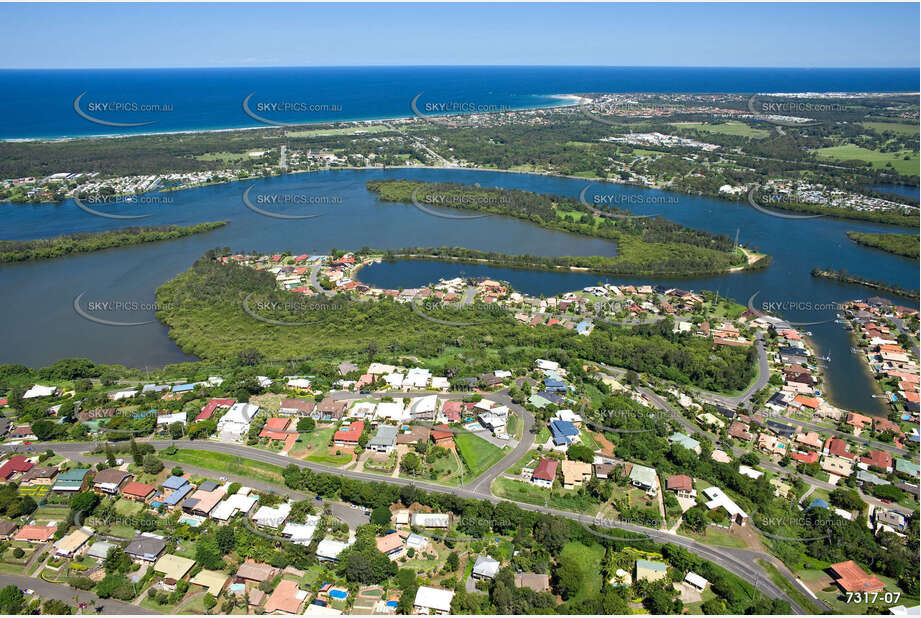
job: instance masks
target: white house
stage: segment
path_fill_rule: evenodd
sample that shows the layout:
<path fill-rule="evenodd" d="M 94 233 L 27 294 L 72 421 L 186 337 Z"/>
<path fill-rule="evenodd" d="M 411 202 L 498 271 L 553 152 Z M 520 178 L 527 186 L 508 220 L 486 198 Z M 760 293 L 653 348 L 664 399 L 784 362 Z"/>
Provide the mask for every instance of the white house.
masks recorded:
<path fill-rule="evenodd" d="M 35 384 L 23 394 L 23 399 L 45 397 L 54 395 L 57 391 L 57 387 L 51 386 L 46 386 Z"/>
<path fill-rule="evenodd" d="M 218 422 L 217 429 L 219 440 L 223 442 L 239 442 L 248 431 L 252 419 L 260 409 L 257 405 L 246 403 L 235 403 L 228 411 Z"/>
<path fill-rule="evenodd" d="M 174 423 L 178 422 L 179 423 L 186 424 L 186 414 L 183 412 L 177 412 L 177 413 L 158 416 L 156 423 L 158 427 L 164 426 L 168 427 Z"/>
<path fill-rule="evenodd" d="M 417 591 L 413 606 L 416 614 L 430 614 L 443 615 L 450 614 L 451 610 L 451 603 L 455 594 L 453 590 L 438 589 L 425 586 L 420 586 Z"/>

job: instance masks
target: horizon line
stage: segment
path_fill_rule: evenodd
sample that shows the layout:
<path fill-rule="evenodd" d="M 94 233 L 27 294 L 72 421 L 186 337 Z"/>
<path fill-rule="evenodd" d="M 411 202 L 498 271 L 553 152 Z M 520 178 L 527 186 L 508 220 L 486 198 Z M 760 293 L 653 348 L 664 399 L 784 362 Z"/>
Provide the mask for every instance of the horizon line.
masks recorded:
<path fill-rule="evenodd" d="M 732 69 L 827 70 L 921 70 L 921 65 L 915 66 L 788 66 L 748 65 L 624 65 L 590 64 L 473 64 L 347 64 L 345 65 L 248 65 L 184 66 L 152 66 L 148 67 L 128 66 L 54 67 L 0 67 L 0 71 L 56 71 L 119 70 L 221 70 L 250 69 L 325 69 L 380 68 L 608 68 L 631 69 Z"/>

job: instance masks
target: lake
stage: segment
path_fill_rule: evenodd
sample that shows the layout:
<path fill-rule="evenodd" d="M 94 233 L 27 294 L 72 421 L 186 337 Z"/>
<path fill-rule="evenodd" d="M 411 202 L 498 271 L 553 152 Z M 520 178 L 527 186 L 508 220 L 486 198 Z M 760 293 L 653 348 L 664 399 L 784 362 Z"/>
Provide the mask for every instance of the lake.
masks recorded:
<path fill-rule="evenodd" d="M 542 229 L 514 219 L 493 216 L 464 220 L 438 218 L 407 204 L 381 203 L 364 188 L 367 179 L 396 178 L 457 182 L 577 197 L 590 182 L 575 179 L 475 170 L 403 169 L 324 171 L 206 187 L 163 194 L 171 202 L 117 207 L 120 214 L 153 214 L 139 221 L 115 221 L 86 213 L 69 200 L 57 205 L 0 205 L 0 214 L 5 222 L 0 239 L 21 239 L 138 225 L 186 224 L 227 219 L 231 224 L 214 232 L 165 243 L 118 249 L 64 259 L 0 267 L 0 284 L 12 301 L 0 306 L 0 317 L 6 326 L 0 361 L 42 366 L 64 357 L 87 357 L 96 361 L 140 367 L 191 360 L 170 341 L 165 328 L 156 323 L 120 328 L 89 322 L 73 311 L 74 298 L 85 291 L 81 301 L 153 304 L 156 287 L 186 269 L 208 249 L 226 245 L 237 251 L 325 253 L 334 248 L 343 249 L 454 245 L 513 254 L 558 255 L 617 255 L 615 243 Z M 756 292 L 755 307 L 783 302 L 783 317 L 801 323 L 835 319 L 834 303 L 875 295 L 870 290 L 811 277 L 813 266 L 832 266 L 869 278 L 881 278 L 904 287 L 917 288 L 917 264 L 910 260 L 857 246 L 846 238 L 845 231 L 906 231 L 886 226 L 831 220 L 789 220 L 760 213 L 748 205 L 611 184 L 591 184 L 585 194 L 587 202 L 603 195 L 614 198 L 638 214 L 658 214 L 689 226 L 738 237 L 741 242 L 774 256 L 769 270 L 669 282 L 684 288 L 713 290 L 744 304 Z M 589 274 L 536 272 L 444 263 L 403 262 L 370 266 L 361 271 L 360 279 L 374 285 L 411 287 L 459 274 L 492 276 L 505 279 L 524 292 L 551 295 L 604 280 L 619 283 L 657 282 L 651 278 L 606 279 Z M 878 414 L 882 409 L 870 390 L 871 382 L 856 356 L 850 354 L 848 334 L 832 322 L 808 327 L 821 354 L 830 356 L 828 384 L 833 402 L 850 409 Z M 273 196 L 300 196 L 299 203 L 283 209 L 287 214 L 322 214 L 308 220 L 281 220 L 257 214 L 245 206 L 242 193 L 250 187 L 250 203 L 266 205 Z M 110 320 L 138 322 L 153 319 L 153 307 L 143 310 L 112 310 Z M 908 300 L 890 296 L 895 303 L 910 304 Z"/>

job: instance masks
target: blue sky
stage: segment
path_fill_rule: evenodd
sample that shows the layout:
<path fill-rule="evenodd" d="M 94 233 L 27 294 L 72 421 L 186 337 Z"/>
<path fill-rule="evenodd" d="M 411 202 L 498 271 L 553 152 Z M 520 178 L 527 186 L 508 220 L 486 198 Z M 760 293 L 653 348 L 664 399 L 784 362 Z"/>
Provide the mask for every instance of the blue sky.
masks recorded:
<path fill-rule="evenodd" d="M 785 67 L 917 67 L 919 55 L 919 3 L 627 4 L 35 4 L 0 4 L 0 23 L 4 23 L 0 68 L 213 67 L 240 66 L 448 65 L 752 66 Z"/>

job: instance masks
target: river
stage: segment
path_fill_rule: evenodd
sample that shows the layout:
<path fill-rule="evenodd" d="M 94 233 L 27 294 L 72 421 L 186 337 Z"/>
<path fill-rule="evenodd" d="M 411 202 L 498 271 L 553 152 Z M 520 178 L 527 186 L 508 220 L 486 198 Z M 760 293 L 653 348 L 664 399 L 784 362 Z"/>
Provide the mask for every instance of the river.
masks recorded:
<path fill-rule="evenodd" d="M 115 321 L 145 321 L 153 318 L 154 290 L 213 247 L 228 246 L 237 251 L 325 253 L 332 249 L 387 248 L 454 245 L 513 254 L 560 255 L 616 255 L 615 243 L 547 230 L 518 220 L 495 216 L 465 220 L 439 218 L 406 204 L 379 203 L 364 187 L 369 179 L 396 178 L 460 182 L 577 197 L 589 183 L 578 179 L 473 170 L 393 169 L 314 172 L 158 194 L 171 202 L 117 207 L 120 214 L 153 214 L 146 219 L 125 221 L 107 219 L 87 213 L 70 200 L 57 205 L 24 206 L 0 204 L 4 224 L 0 239 L 24 239 L 137 225 L 188 224 L 229 219 L 230 225 L 209 233 L 170 242 L 111 250 L 68 258 L 0 267 L 0 285 L 8 294 L 0 310 L 4 326 L 0 362 L 42 366 L 64 357 L 87 357 L 96 361 L 143 368 L 193 359 L 180 352 L 157 322 L 127 328 L 89 322 L 74 311 L 74 297 L 85 292 L 80 304 L 124 301 L 123 307 L 106 316 Z M 835 319 L 834 303 L 875 295 L 867 289 L 810 277 L 813 266 L 833 266 L 867 278 L 880 278 L 905 287 L 917 288 L 917 264 L 910 260 L 860 247 L 846 239 L 845 231 L 905 231 L 884 226 L 826 219 L 792 220 L 765 215 L 747 205 L 611 184 L 592 184 L 584 195 L 589 202 L 602 194 L 639 214 L 659 214 L 689 226 L 738 237 L 740 242 L 773 255 L 772 267 L 762 271 L 669 282 L 688 289 L 710 289 L 744 304 L 756 292 L 755 307 L 764 308 L 764 303 L 783 303 L 782 317 L 801 323 Z M 361 271 L 362 280 L 375 285 L 410 287 L 457 274 L 486 275 L 508 280 L 524 292 L 549 295 L 606 280 L 616 283 L 657 281 L 649 278 L 607 279 L 588 274 L 549 273 L 432 262 L 404 262 L 370 266 Z M 850 354 L 848 334 L 832 322 L 807 327 L 823 356 L 828 354 L 828 386 L 831 399 L 842 407 L 876 414 L 882 411 L 857 356 Z M 267 217 L 249 210 L 243 201 L 243 192 L 250 186 L 249 203 L 273 212 L 321 214 L 316 218 L 292 221 Z M 292 205 L 284 209 L 270 207 L 275 196 L 285 196 Z M 893 302 L 910 305 L 908 300 L 892 297 Z"/>

